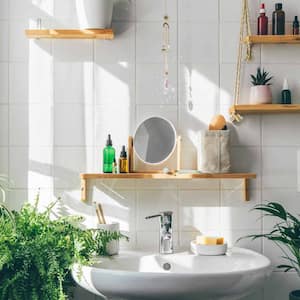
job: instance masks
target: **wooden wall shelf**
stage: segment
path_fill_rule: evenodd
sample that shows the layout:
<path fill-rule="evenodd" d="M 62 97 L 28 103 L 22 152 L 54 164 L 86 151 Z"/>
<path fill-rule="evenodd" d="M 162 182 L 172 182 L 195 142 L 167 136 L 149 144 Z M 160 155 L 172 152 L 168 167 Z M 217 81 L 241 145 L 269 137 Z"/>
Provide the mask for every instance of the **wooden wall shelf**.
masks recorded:
<path fill-rule="evenodd" d="M 114 37 L 114 33 L 112 29 L 100 29 L 88 30 L 66 29 L 27 29 L 29 30 L 25 30 L 26 35 L 28 38 L 35 39 L 97 39 L 112 40 Z"/>
<path fill-rule="evenodd" d="M 253 35 L 251 36 L 247 36 L 244 41 L 245 43 L 256 44 L 300 44 L 300 35 Z"/>
<path fill-rule="evenodd" d="M 292 104 L 288 105 L 278 104 L 264 104 L 262 105 L 236 105 L 231 107 L 230 109 L 230 113 L 237 112 L 235 113 L 244 114 L 273 114 L 294 113 L 300 113 L 300 104 Z"/>
<path fill-rule="evenodd" d="M 248 179 L 256 179 L 256 174 L 252 173 L 240 173 L 206 174 L 202 173 L 196 174 L 182 174 L 174 173 L 170 174 L 158 173 L 139 173 L 117 174 L 96 174 L 84 173 L 80 175 L 81 181 L 81 200 L 86 202 L 87 198 L 87 186 L 88 180 L 95 180 L 99 179 L 101 180 L 108 179 L 112 180 L 113 179 L 135 179 L 158 180 L 180 180 L 203 179 L 240 179 L 244 180 L 244 197 L 245 201 L 249 201 L 248 186 Z"/>

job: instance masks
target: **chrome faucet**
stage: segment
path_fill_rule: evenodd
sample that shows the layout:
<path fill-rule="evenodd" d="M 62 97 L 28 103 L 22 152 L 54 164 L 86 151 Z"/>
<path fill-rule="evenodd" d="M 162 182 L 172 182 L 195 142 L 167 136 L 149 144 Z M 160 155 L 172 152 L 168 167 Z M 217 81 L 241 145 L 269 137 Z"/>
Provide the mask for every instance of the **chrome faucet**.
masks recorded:
<path fill-rule="evenodd" d="M 173 212 L 169 211 L 165 211 L 155 215 L 145 217 L 148 219 L 159 217 L 160 219 L 160 239 L 159 250 L 161 254 L 169 254 L 173 253 L 173 247 L 172 226 L 172 218 Z"/>

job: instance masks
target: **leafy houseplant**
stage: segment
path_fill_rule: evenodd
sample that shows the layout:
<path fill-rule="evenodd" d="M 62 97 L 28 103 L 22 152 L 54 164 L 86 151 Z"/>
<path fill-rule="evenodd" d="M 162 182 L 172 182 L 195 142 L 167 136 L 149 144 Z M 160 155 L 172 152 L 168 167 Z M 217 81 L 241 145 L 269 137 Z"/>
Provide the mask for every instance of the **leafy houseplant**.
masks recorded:
<path fill-rule="evenodd" d="M 250 75 L 251 79 L 251 83 L 253 84 L 250 91 L 250 103 L 253 104 L 267 104 L 272 103 L 272 95 L 270 87 L 271 83 L 270 83 L 273 77 L 268 75 L 270 74 L 263 69 L 259 68 L 258 67 L 256 75 Z"/>
<path fill-rule="evenodd" d="M 38 212 L 39 195 L 37 197 L 34 205 L 25 204 L 19 212 L 10 212 L 3 204 L 0 208 L 0 300 L 65 300 L 70 293 L 74 284 L 70 271 L 73 263 L 86 264 L 90 264 L 93 254 L 106 255 L 105 246 L 108 241 L 122 238 L 122 234 L 115 234 L 105 233 L 92 230 L 84 230 L 79 227 L 83 218 L 77 217 L 61 217 L 55 220 L 50 217 L 52 209 L 57 202 L 50 204 L 44 212 Z"/>
<path fill-rule="evenodd" d="M 247 236 L 247 238 L 251 238 L 254 240 L 260 238 L 265 238 L 273 242 L 280 248 L 283 253 L 283 258 L 287 263 L 280 265 L 276 267 L 283 270 L 286 272 L 293 270 L 297 272 L 298 276 L 300 276 L 300 220 L 296 217 L 285 210 L 285 209 L 281 204 L 273 202 L 269 202 L 271 203 L 255 206 L 254 210 L 262 211 L 264 217 L 273 217 L 278 219 L 278 222 L 274 225 L 272 229 L 269 233 L 253 235 Z M 300 291 L 293 291 L 290 295 L 290 299 L 293 300 L 300 299 Z"/>

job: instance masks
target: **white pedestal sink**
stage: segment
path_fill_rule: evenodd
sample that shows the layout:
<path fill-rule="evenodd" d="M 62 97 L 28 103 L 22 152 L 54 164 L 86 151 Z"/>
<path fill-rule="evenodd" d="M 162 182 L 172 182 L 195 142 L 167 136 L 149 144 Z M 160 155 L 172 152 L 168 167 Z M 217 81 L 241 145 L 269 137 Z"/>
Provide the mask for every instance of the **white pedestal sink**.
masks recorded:
<path fill-rule="evenodd" d="M 240 299 L 261 288 L 271 271 L 269 259 L 258 253 L 243 248 L 232 248 L 225 256 L 196 256 L 188 252 L 182 252 L 169 255 L 152 254 L 134 251 L 123 252 L 119 255 L 111 258 L 101 257 L 100 262 L 90 267 L 83 267 L 81 277 L 78 279 L 78 265 L 73 267 L 73 276 L 78 284 L 96 295 L 126 299 L 143 300 L 151 299 L 162 300 L 189 300 Z"/>

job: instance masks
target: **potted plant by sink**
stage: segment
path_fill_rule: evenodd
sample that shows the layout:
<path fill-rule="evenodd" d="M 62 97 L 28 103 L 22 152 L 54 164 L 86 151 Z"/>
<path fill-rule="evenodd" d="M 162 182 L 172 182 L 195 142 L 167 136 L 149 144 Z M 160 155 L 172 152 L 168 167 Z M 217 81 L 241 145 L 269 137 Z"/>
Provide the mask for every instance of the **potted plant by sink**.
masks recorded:
<path fill-rule="evenodd" d="M 251 83 L 254 85 L 251 87 L 250 94 L 250 103 L 253 104 L 268 104 L 272 103 L 272 93 L 270 87 L 271 83 L 269 82 L 271 81 L 273 77 L 268 75 L 270 74 L 263 69 L 259 68 L 258 67 L 256 75 L 250 75 L 251 77 Z"/>
<path fill-rule="evenodd" d="M 286 272 L 291 271 L 296 271 L 299 277 L 300 275 L 300 220 L 295 216 L 289 213 L 281 204 L 274 202 L 269 202 L 271 203 L 254 206 L 254 210 L 258 210 L 263 212 L 263 217 L 273 217 L 278 220 L 273 227 L 269 233 L 260 234 L 247 236 L 246 238 L 258 239 L 259 238 L 265 238 L 273 242 L 280 248 L 283 253 L 283 257 L 287 263 L 276 267 Z M 296 290 L 291 292 L 289 296 L 289 300 L 300 300 L 300 290 Z M 299 286 L 300 289 L 300 283 Z"/>
<path fill-rule="evenodd" d="M 82 229 L 80 225 L 83 218 L 73 216 L 69 216 L 53 218 L 51 212 L 56 202 L 49 205 L 43 213 L 38 211 L 39 195 L 33 205 L 26 203 L 19 212 L 11 211 L 2 204 L 0 204 L 0 300 L 40 299 L 55 300 L 63 300 L 67 299 L 75 283 L 71 276 L 71 268 L 74 263 L 81 265 L 90 265 L 94 255 L 106 255 L 106 246 L 110 241 L 119 239 L 123 236 L 115 231 L 114 233 L 98 231 L 87 229 Z"/>
<path fill-rule="evenodd" d="M 114 0 L 76 0 L 76 6 L 78 21 L 81 29 L 100 29 L 111 28 L 112 16 L 113 12 Z"/>

